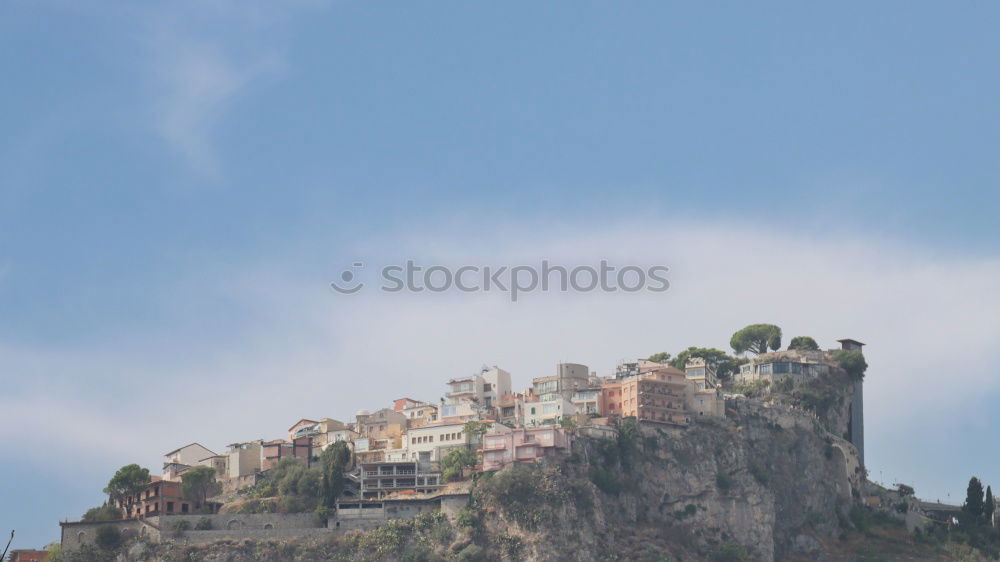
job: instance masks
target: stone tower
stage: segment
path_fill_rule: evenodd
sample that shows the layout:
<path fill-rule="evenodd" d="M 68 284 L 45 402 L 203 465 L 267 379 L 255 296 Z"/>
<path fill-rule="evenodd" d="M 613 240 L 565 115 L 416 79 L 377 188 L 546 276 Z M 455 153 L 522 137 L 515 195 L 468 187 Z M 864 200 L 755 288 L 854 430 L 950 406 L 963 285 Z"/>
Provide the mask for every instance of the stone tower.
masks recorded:
<path fill-rule="evenodd" d="M 856 447 L 862 465 L 864 465 L 864 425 L 863 402 L 863 380 L 856 380 L 853 384 L 853 392 L 850 409 L 850 420 L 848 428 L 848 435 L 850 442 Z M 843 350 L 855 350 L 860 351 L 865 344 L 861 342 L 851 339 L 836 340 L 841 344 Z"/>

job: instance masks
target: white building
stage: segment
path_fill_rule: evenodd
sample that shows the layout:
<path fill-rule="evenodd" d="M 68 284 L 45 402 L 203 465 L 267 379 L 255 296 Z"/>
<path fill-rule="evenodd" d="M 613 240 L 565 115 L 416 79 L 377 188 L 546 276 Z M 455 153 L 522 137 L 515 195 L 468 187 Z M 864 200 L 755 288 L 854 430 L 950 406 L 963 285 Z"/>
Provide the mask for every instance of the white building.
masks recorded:
<path fill-rule="evenodd" d="M 471 442 L 469 436 L 464 432 L 465 423 L 436 423 L 409 430 L 405 437 L 405 445 L 409 460 L 414 460 L 422 463 L 439 461 L 452 449 L 463 446 L 468 446 Z"/>
<path fill-rule="evenodd" d="M 575 413 L 590 414 L 601 414 L 600 403 L 603 389 L 599 388 L 592 388 L 577 390 L 573 394 L 571 400 Z"/>
<path fill-rule="evenodd" d="M 197 443 L 193 443 L 164 454 L 163 473 L 163 480 L 176 481 L 180 480 L 180 474 L 193 466 L 197 466 L 204 459 L 211 457 L 217 457 L 216 453 Z"/>
<path fill-rule="evenodd" d="M 500 397 L 511 392 L 511 381 L 510 374 L 497 366 L 485 367 L 477 374 L 452 379 L 447 383 L 450 388 L 440 412 L 440 419 L 453 416 L 450 409 L 446 411 L 446 406 L 454 406 L 465 404 L 481 417 L 491 417 Z"/>
<path fill-rule="evenodd" d="M 534 427 L 544 425 L 548 425 L 559 424 L 562 418 L 574 415 L 576 411 L 572 402 L 561 395 L 556 394 L 554 395 L 547 395 L 550 399 L 536 402 L 526 402 L 524 405 L 524 425 L 527 427 Z"/>

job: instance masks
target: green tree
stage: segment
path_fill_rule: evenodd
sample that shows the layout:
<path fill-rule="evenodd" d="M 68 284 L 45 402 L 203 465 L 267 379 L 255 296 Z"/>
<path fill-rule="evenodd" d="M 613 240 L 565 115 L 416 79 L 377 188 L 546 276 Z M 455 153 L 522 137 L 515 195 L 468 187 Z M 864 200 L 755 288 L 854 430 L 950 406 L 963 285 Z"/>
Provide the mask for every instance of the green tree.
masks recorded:
<path fill-rule="evenodd" d="M 310 511 L 314 509 L 321 498 L 322 484 L 322 474 L 319 469 L 307 467 L 305 462 L 298 458 L 286 458 L 281 460 L 277 466 L 266 473 L 264 484 L 260 486 L 261 494 L 265 497 L 271 497 L 277 495 L 281 497 L 280 503 L 286 512 L 293 512 Z"/>
<path fill-rule="evenodd" d="M 84 522 L 98 522 L 119 520 L 123 518 L 121 510 L 110 503 L 106 503 L 101 506 L 92 508 L 88 510 L 83 515 L 81 519 Z"/>
<path fill-rule="evenodd" d="M 195 502 L 200 506 L 207 505 L 207 498 L 218 493 L 220 487 L 215 480 L 215 470 L 207 466 L 198 466 L 186 472 L 181 475 L 181 493 L 183 497 Z"/>
<path fill-rule="evenodd" d="M 440 460 L 439 465 L 442 476 L 446 481 L 453 481 L 459 479 L 462 474 L 462 469 L 467 466 L 474 466 L 476 463 L 476 455 L 470 448 L 462 447 L 451 450 L 445 457 Z"/>
<path fill-rule="evenodd" d="M 782 335 L 781 330 L 778 326 L 769 324 L 752 324 L 734 333 L 730 341 L 730 345 L 736 353 L 740 354 L 748 351 L 758 354 L 766 353 L 769 348 L 775 351 L 781 348 L 781 339 Z"/>
<path fill-rule="evenodd" d="M 985 522 L 988 524 L 992 524 L 993 516 L 995 509 L 995 503 L 991 488 L 990 486 L 987 486 L 985 498 L 983 511 Z"/>
<path fill-rule="evenodd" d="M 481 442 L 482 436 L 490 429 L 490 424 L 478 421 L 468 421 L 464 427 L 464 432 L 470 436 L 469 443 L 476 443 Z"/>
<path fill-rule="evenodd" d="M 797 336 L 792 338 L 788 346 L 788 350 L 813 351 L 819 350 L 819 347 L 814 338 L 807 336 Z"/>
<path fill-rule="evenodd" d="M 833 358 L 844 371 L 854 380 L 863 380 L 866 371 L 868 366 L 861 351 L 859 350 L 838 350 L 833 354 Z"/>
<path fill-rule="evenodd" d="M 703 359 L 708 363 L 715 366 L 718 376 L 726 380 L 739 371 L 739 366 L 743 361 L 715 348 L 702 348 L 692 346 L 677 354 L 677 356 L 670 361 L 671 366 L 683 370 L 690 359 L 695 357 Z"/>
<path fill-rule="evenodd" d="M 150 481 L 149 469 L 141 468 L 138 464 L 130 464 L 119 469 L 112 478 L 104 490 L 109 496 L 113 502 L 123 500 L 126 496 L 138 494 L 147 486 Z"/>
<path fill-rule="evenodd" d="M 669 361 L 671 358 L 671 354 L 666 352 L 659 352 L 648 357 L 648 360 L 654 362 L 661 363 Z"/>
<path fill-rule="evenodd" d="M 984 493 L 981 481 L 976 477 L 972 477 L 969 482 L 967 489 L 967 497 L 965 503 L 962 508 L 964 513 L 969 516 L 969 520 L 978 521 L 983 514 L 984 508 Z"/>
<path fill-rule="evenodd" d="M 351 461 L 351 451 L 346 442 L 338 441 L 327 447 L 320 456 L 322 477 L 321 486 L 321 505 L 325 507 L 334 507 L 338 498 L 343 492 L 345 481 L 345 472 Z"/>

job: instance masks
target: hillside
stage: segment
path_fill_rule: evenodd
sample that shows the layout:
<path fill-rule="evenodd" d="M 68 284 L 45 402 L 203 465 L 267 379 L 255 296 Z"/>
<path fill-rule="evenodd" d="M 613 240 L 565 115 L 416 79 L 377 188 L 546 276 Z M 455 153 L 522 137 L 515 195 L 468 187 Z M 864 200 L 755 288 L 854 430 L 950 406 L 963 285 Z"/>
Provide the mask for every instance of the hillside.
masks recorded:
<path fill-rule="evenodd" d="M 293 541 L 225 541 L 201 547 L 169 543 L 147 547 L 134 547 L 128 559 L 192 560 L 488 560 L 676 560 L 957 559 L 957 553 L 916 541 L 895 518 L 867 511 L 857 503 L 863 481 L 849 444 L 824 429 L 824 424 L 839 418 L 818 418 L 809 411 L 748 400 L 736 400 L 727 419 L 703 420 L 687 429 L 674 430 L 625 422 L 617 434 L 589 436 L 582 430 L 572 456 L 535 464 L 517 465 L 477 478 L 471 504 L 452 521 L 440 514 L 426 514 L 412 520 L 397 520 L 371 532 L 351 534 L 343 538 Z"/>

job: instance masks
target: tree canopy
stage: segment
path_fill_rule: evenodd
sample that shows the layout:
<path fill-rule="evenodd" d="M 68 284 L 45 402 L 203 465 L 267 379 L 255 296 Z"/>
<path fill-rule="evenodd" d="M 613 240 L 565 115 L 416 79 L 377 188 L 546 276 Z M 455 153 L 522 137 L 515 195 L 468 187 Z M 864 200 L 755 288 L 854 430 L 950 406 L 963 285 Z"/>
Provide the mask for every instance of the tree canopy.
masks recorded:
<path fill-rule="evenodd" d="M 181 492 L 182 496 L 203 506 L 207 503 L 207 498 L 217 493 L 219 487 L 215 480 L 215 470 L 207 466 L 198 466 L 186 472 L 181 475 Z"/>
<path fill-rule="evenodd" d="M 81 518 L 81 521 L 86 522 L 95 522 L 119 520 L 123 518 L 121 510 L 110 503 L 106 503 L 100 506 L 92 508 L 86 511 Z"/>
<path fill-rule="evenodd" d="M 660 352 L 649 356 L 647 360 L 654 362 L 661 363 L 671 360 L 671 354 L 666 352 Z"/>
<path fill-rule="evenodd" d="M 731 348 L 737 353 L 743 353 L 748 351 L 758 354 L 766 353 L 769 348 L 775 351 L 781 348 L 781 339 L 782 335 L 781 330 L 778 326 L 769 324 L 752 324 L 734 333 L 730 341 Z"/>
<path fill-rule="evenodd" d="M 475 452 L 468 448 L 464 447 L 460 447 L 452 450 L 444 457 L 440 460 L 439 464 L 442 476 L 446 481 L 451 481 L 456 480 L 461 477 L 463 467 L 475 465 L 477 460 Z"/>
<path fill-rule="evenodd" d="M 797 336 L 792 338 L 788 346 L 788 350 L 813 351 L 819 350 L 819 347 L 815 339 L 809 336 Z"/>
<path fill-rule="evenodd" d="M 109 482 L 104 492 L 108 494 L 112 501 L 121 501 L 127 496 L 137 494 L 143 490 L 150 481 L 149 469 L 142 468 L 137 464 L 129 464 L 119 469 Z"/>
<path fill-rule="evenodd" d="M 473 420 L 465 423 L 464 430 L 470 437 L 470 442 L 473 443 L 480 441 L 483 435 L 489 430 L 490 424 L 483 422 Z"/>
<path fill-rule="evenodd" d="M 845 370 L 850 377 L 855 380 L 862 380 L 866 371 L 868 366 L 861 351 L 859 350 L 839 350 L 833 354 L 833 358 L 841 368 Z"/>
<path fill-rule="evenodd" d="M 741 361 L 716 348 L 704 348 L 692 346 L 677 354 L 677 356 L 670 361 L 671 366 L 683 370 L 690 359 L 695 357 L 703 359 L 708 363 L 714 365 L 719 376 L 723 378 L 728 378 L 738 371 Z"/>

